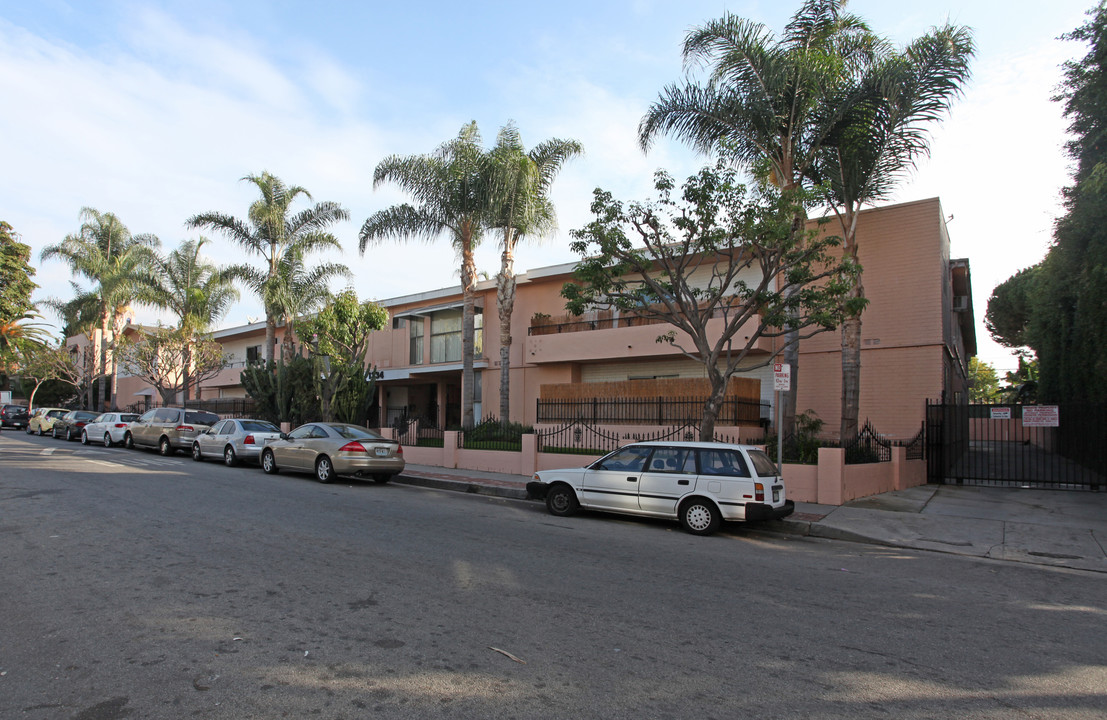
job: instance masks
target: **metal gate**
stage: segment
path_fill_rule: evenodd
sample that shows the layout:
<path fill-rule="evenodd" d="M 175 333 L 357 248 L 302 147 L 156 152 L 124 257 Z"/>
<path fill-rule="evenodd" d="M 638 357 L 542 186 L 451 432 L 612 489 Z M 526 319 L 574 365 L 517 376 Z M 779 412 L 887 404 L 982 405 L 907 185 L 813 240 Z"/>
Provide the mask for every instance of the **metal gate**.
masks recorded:
<path fill-rule="evenodd" d="M 1040 406 L 971 404 L 953 405 L 928 402 L 926 410 L 928 479 L 934 483 L 945 483 L 1096 490 L 1107 489 L 1107 405 Z"/>

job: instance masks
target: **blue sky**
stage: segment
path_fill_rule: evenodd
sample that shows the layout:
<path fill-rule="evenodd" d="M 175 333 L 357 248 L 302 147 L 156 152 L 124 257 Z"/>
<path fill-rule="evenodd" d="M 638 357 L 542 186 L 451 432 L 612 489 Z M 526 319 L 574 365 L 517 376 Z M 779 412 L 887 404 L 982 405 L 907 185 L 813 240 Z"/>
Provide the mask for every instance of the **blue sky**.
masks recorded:
<path fill-rule="evenodd" d="M 197 234 L 182 227 L 186 216 L 213 209 L 242 216 L 255 195 L 241 177 L 266 170 L 350 209 L 352 220 L 336 229 L 346 249 L 338 259 L 352 267 L 359 297 L 381 299 L 457 284 L 456 264 L 448 243 L 385 245 L 357 254 L 357 231 L 368 214 L 406 198 L 390 188 L 372 189 L 372 169 L 384 155 L 428 152 L 475 119 L 489 144 L 502 124 L 514 119 L 528 147 L 552 136 L 581 140 L 587 155 L 566 167 L 554 188 L 562 231 L 541 244 L 520 250 L 517 270 L 571 261 L 567 231 L 586 223 L 592 188 L 603 187 L 625 200 L 649 198 L 652 173 L 660 166 L 683 178 L 705 161 L 664 137 L 646 156 L 635 144 L 637 122 L 662 87 L 681 78 L 680 42 L 689 28 L 729 11 L 780 31 L 799 2 L 564 2 L 559 4 L 422 2 L 76 2 L 0 0 L 0 158 L 0 215 L 37 251 L 76 230 L 82 206 L 116 213 L 135 232 L 155 232 L 168 249 Z M 1059 63 L 1084 53 L 1084 48 L 1057 37 L 1081 24 L 1093 1 L 1019 2 L 952 0 L 913 4 L 855 0 L 848 7 L 899 45 L 948 20 L 973 27 L 978 47 L 973 79 L 947 121 L 934 132 L 931 157 L 899 187 L 895 202 L 939 196 L 948 216 L 954 256 L 970 258 L 981 358 L 1002 368 L 1014 365 L 1007 352 L 990 341 L 981 323 L 992 287 L 1044 256 L 1069 172 L 1061 107 L 1049 100 L 1061 78 Z M 67 295 L 68 272 L 53 261 L 39 268 L 37 298 Z M 237 325 L 262 315 L 257 299 L 245 294 L 221 325 Z M 209 255 L 220 264 L 246 259 L 237 248 L 216 238 Z M 499 256 L 490 240 L 477 256 L 479 269 L 494 275 Z"/>

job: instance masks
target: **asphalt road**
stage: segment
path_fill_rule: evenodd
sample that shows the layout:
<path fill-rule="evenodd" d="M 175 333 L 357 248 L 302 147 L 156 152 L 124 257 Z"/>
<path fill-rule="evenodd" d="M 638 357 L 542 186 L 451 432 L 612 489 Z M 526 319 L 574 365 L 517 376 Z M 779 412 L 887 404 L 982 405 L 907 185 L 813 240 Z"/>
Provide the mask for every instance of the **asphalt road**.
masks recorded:
<path fill-rule="evenodd" d="M 1107 586 L 1098 574 L 732 529 L 707 539 L 683 534 L 675 524 L 593 514 L 555 519 L 534 503 L 371 482 L 319 485 L 309 475 L 277 475 L 143 452 L 93 447 L 5 431 L 0 436 L 0 718 L 553 718 L 1103 718 L 1107 713 Z"/>

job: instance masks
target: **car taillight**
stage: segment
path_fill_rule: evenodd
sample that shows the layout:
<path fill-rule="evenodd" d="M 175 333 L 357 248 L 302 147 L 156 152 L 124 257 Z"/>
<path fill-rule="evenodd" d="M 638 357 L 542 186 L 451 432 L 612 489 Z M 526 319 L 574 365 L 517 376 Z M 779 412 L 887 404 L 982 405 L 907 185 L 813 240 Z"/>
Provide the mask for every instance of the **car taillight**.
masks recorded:
<path fill-rule="evenodd" d="M 395 452 L 396 455 L 402 455 L 403 454 L 402 445 L 397 445 Z"/>
<path fill-rule="evenodd" d="M 255 439 L 252 434 L 246 436 L 243 441 L 243 444 L 250 445 L 255 444 Z"/>
<path fill-rule="evenodd" d="M 176 431 L 191 432 L 195 432 L 195 427 L 188 425 L 178 425 L 175 429 Z"/>
<path fill-rule="evenodd" d="M 126 428 L 129 426 L 125 423 L 117 423 L 113 425 L 115 428 L 119 428 L 121 429 Z"/>
<path fill-rule="evenodd" d="M 764 485 L 761 483 L 755 483 L 755 501 L 765 501 L 765 496 Z"/>
<path fill-rule="evenodd" d="M 366 448 L 358 441 L 352 441 L 339 448 L 339 452 L 367 452 Z"/>
<path fill-rule="evenodd" d="M 76 427 L 82 427 L 86 425 L 88 423 L 81 421 L 79 421 L 75 423 Z"/>

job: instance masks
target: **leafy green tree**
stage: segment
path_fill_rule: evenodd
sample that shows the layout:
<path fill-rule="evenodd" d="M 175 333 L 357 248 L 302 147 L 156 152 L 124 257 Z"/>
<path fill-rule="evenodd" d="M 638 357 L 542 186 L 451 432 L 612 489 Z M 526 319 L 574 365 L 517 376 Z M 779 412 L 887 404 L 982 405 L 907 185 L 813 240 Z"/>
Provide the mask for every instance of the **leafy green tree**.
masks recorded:
<path fill-rule="evenodd" d="M 335 420 L 364 425 L 375 386 L 372 368 L 367 366 L 370 334 L 387 326 L 389 317 L 386 310 L 376 303 L 370 302 L 360 303 L 354 290 L 345 290 L 312 318 L 301 321 L 301 328 L 306 336 L 312 336 L 314 357 L 318 366 L 315 376 L 315 389 L 320 401 L 320 411 L 324 420 Z"/>
<path fill-rule="evenodd" d="M 460 259 L 460 277 L 463 300 L 462 360 L 462 423 L 467 429 L 474 426 L 475 291 L 478 277 L 473 253 L 481 238 L 483 228 L 491 221 L 493 202 L 490 190 L 488 153 L 483 149 L 477 124 L 472 122 L 462 127 L 457 137 L 440 145 L 434 153 L 426 155 L 390 156 L 380 162 L 374 171 L 374 187 L 391 181 L 412 196 L 413 204 L 401 204 L 376 212 L 365 221 L 359 235 L 359 250 L 363 255 L 367 246 L 385 239 L 406 240 L 413 237 L 431 242 L 445 234 L 449 237 Z"/>
<path fill-rule="evenodd" d="M 341 248 L 341 242 L 327 229 L 336 223 L 349 220 L 349 212 L 335 202 L 321 202 L 293 214 L 292 206 L 300 196 L 311 201 L 311 194 L 302 186 L 286 186 L 282 180 L 264 170 L 260 175 L 250 175 L 242 178 L 256 186 L 261 197 L 250 206 L 246 221 L 222 213 L 212 212 L 195 215 L 187 220 L 187 226 L 216 231 L 235 242 L 248 253 L 260 256 L 265 263 L 261 269 L 243 264 L 227 269 L 260 297 L 266 313 L 266 341 L 264 357 L 267 362 L 273 360 L 277 318 L 286 313 L 282 303 L 289 297 L 282 289 L 281 265 L 292 253 L 298 253 L 301 263 L 306 254 L 330 248 Z"/>
<path fill-rule="evenodd" d="M 775 353 L 747 365 L 751 352 L 762 338 L 780 337 L 789 318 L 802 339 L 835 328 L 843 313 L 852 309 L 846 298 L 856 267 L 832 259 L 828 253 L 838 240 L 811 232 L 797 235 L 792 228 L 798 202 L 809 200 L 799 189 L 783 191 L 765 187 L 751 198 L 735 179 L 735 171 L 722 165 L 704 169 L 685 183 L 678 200 L 673 198 L 674 181 L 662 171 L 656 175 L 657 202 L 625 205 L 598 189 L 591 209 L 596 219 L 583 229 L 574 231 L 572 249 L 582 256 L 575 273 L 578 283 L 567 283 L 562 290 L 570 313 L 580 314 L 589 307 L 615 307 L 623 314 L 669 323 L 674 329 L 656 339 L 674 345 L 684 356 L 701 363 L 712 390 L 704 406 L 700 439 L 712 440 L 716 418 L 731 377 L 738 371 L 762 367 L 773 361 Z"/>
<path fill-rule="evenodd" d="M 258 417 L 277 423 L 287 423 L 292 427 L 320 419 L 318 399 L 314 392 L 315 363 L 312 359 L 296 355 L 276 361 L 262 361 L 247 366 L 240 375 L 242 384 L 247 393 L 255 402 L 255 411 Z"/>
<path fill-rule="evenodd" d="M 888 198 L 900 180 L 914 167 L 917 159 L 929 153 L 929 138 L 925 128 L 943 119 L 969 76 L 969 62 L 975 49 L 968 28 L 947 25 L 909 43 L 901 52 L 880 44 L 875 58 L 862 75 L 838 90 L 845 99 L 827 98 L 828 103 L 837 103 L 841 117 L 822 142 L 807 173 L 837 217 L 841 228 L 844 253 L 851 262 L 858 263 L 857 221 L 863 207 Z M 861 314 L 846 316 L 841 328 L 842 405 L 839 437 L 845 439 L 857 435 L 861 378 Z M 859 275 L 849 297 L 864 299 L 863 276 Z"/>
<path fill-rule="evenodd" d="M 102 407 L 116 407 L 115 368 L 108 361 L 114 354 L 116 338 L 121 328 L 121 321 L 126 311 L 152 281 L 150 272 L 154 249 L 160 246 L 158 238 L 150 234 L 134 235 L 113 213 L 105 213 L 86 207 L 79 212 L 82 224 L 78 232 L 66 236 L 61 243 L 48 246 L 41 253 L 41 260 L 56 258 L 66 263 L 74 275 L 92 283 L 92 289 L 78 291 L 77 297 L 66 305 L 69 318 L 96 319 L 100 331 L 99 360 L 95 375 L 102 379 Z M 54 301 L 51 306 L 58 308 L 64 304 Z"/>
<path fill-rule="evenodd" d="M 516 247 L 526 238 L 540 238 L 556 230 L 556 214 L 549 195 L 551 185 L 565 162 L 584 153 L 582 145 L 575 140 L 549 139 L 527 152 L 517 128 L 510 123 L 500 130 L 492 155 L 491 177 L 494 208 L 488 224 L 501 235 L 501 268 L 497 277 L 497 307 L 500 325 L 500 420 L 507 424 L 510 413 L 510 371 L 511 323 L 516 293 L 514 265 Z"/>
<path fill-rule="evenodd" d="M 970 358 L 968 371 L 970 384 L 970 402 L 993 403 L 999 401 L 1001 395 L 998 376 L 994 367 L 976 357 Z"/>
<path fill-rule="evenodd" d="M 297 327 L 298 319 L 308 315 L 323 306 L 334 297 L 328 288 L 331 280 L 340 277 L 350 279 L 351 273 L 345 265 L 336 263 L 324 263 L 309 267 L 305 265 L 302 253 L 293 250 L 285 255 L 278 267 L 278 278 L 274 290 L 275 305 L 280 308 L 286 330 L 284 337 L 283 355 L 290 358 L 293 353 L 293 338 L 298 336 Z"/>
<path fill-rule="evenodd" d="M 986 328 L 996 342 L 1010 348 L 1023 348 L 1029 346 L 1028 329 L 1037 302 L 1036 297 L 1035 282 L 1041 265 L 1037 265 L 1022 270 L 994 288 L 988 302 L 984 323 Z"/>
<path fill-rule="evenodd" d="M 1043 401 L 1107 402 L 1107 144 L 1102 141 L 1107 132 L 1107 5 L 1100 3 L 1088 12 L 1088 22 L 1063 37 L 1088 45 L 1087 55 L 1064 64 L 1064 80 L 1055 99 L 1064 103 L 1064 113 L 1070 121 L 1067 150 L 1075 162 L 1074 184 L 1065 191 L 1066 214 L 1056 223 L 1054 241 L 1035 276 L 1033 310 L 1024 336 L 1040 361 L 1038 393 Z"/>
<path fill-rule="evenodd" d="M 686 37 L 683 52 L 686 66 L 710 65 L 711 73 L 705 85 L 690 81 L 666 87 L 639 124 L 639 141 L 647 150 L 658 134 L 671 134 L 705 153 L 723 152 L 737 164 L 786 192 L 799 188 L 820 149 L 847 109 L 843 87 L 864 72 L 880 42 L 859 17 L 843 12 L 844 0 L 805 0 L 778 40 L 765 26 L 728 14 L 691 31 Z M 783 361 L 791 365 L 793 388 L 799 386 L 798 328 L 784 337 Z M 796 413 L 796 391 L 784 393 L 783 426 L 792 429 Z M 806 209 L 797 203 L 791 231 L 799 238 L 805 231 Z"/>
<path fill-rule="evenodd" d="M 30 279 L 37 273 L 29 263 L 32 249 L 19 241 L 19 236 L 7 222 L 0 221 L 0 324 L 12 323 L 28 316 L 35 308 L 30 296 L 38 286 Z"/>
<path fill-rule="evenodd" d="M 1038 360 L 1029 352 L 1024 349 L 1016 352 L 1018 359 L 1018 368 L 1013 372 L 1009 371 L 1005 375 L 1006 385 L 1000 389 L 1004 402 L 1032 404 L 1038 402 L 1039 366 Z"/>
<path fill-rule="evenodd" d="M 82 384 L 88 381 L 88 371 L 80 364 L 80 359 L 67 348 L 64 338 L 55 343 L 44 343 L 24 348 L 20 355 L 19 372 L 25 387 L 30 387 L 28 405 L 29 410 L 33 410 L 38 393 L 51 383 L 59 385 L 52 397 L 71 397 L 74 393 L 79 392 Z"/>
<path fill-rule="evenodd" d="M 197 241 L 185 241 L 165 258 L 155 257 L 153 264 L 152 284 L 144 288 L 140 298 L 150 305 L 171 311 L 178 319 L 178 329 L 183 336 L 201 339 L 201 335 L 210 330 L 211 326 L 223 317 L 239 296 L 230 274 L 200 256 L 201 250 L 209 241 L 202 237 Z M 185 345 L 182 359 L 183 385 L 183 400 L 190 400 L 192 365 L 190 346 Z"/>

